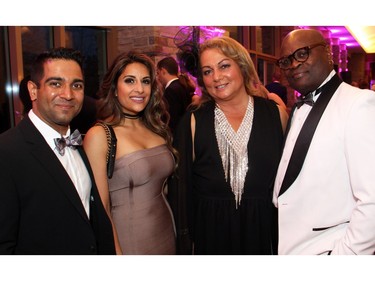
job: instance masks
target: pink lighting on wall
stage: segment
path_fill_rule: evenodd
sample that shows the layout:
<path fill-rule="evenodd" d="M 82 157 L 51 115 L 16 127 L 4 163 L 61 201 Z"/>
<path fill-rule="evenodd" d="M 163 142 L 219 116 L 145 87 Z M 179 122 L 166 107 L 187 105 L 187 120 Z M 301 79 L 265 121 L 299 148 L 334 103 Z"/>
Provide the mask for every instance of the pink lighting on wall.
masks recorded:
<path fill-rule="evenodd" d="M 356 40 L 351 34 L 345 26 L 318 26 L 316 27 L 300 26 L 300 28 L 306 28 L 304 29 L 311 28 L 316 29 L 321 31 L 325 38 L 328 44 L 330 44 L 332 50 L 333 62 L 337 67 L 339 72 L 348 71 L 348 47 L 355 48 L 360 46 Z"/>
<path fill-rule="evenodd" d="M 222 36 L 225 32 L 225 30 L 212 26 L 194 26 L 196 27 L 190 26 L 181 26 L 180 32 L 186 36 L 187 37 L 192 37 L 197 36 L 199 40 L 199 44 L 206 40 L 213 37 Z"/>
<path fill-rule="evenodd" d="M 199 26 L 201 30 L 202 31 L 206 34 L 208 35 L 206 36 L 214 37 L 223 35 L 225 32 L 226 31 L 217 27 L 207 26 Z"/>
<path fill-rule="evenodd" d="M 341 41 L 339 42 L 345 44 L 349 47 L 360 47 L 360 45 L 348 29 L 347 27 L 343 26 L 299 26 L 300 28 L 304 28 L 306 29 L 311 28 L 320 30 L 320 31 L 324 34 L 328 32 L 330 34 L 330 38 L 337 38 Z"/>

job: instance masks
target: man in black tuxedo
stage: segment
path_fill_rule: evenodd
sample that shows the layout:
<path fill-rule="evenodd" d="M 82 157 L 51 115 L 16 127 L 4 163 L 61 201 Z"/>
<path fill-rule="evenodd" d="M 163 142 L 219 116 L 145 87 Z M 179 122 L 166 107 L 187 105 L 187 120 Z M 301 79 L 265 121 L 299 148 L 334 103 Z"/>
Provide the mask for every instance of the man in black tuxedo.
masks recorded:
<path fill-rule="evenodd" d="M 179 75 L 179 67 L 177 61 L 172 57 L 166 57 L 159 61 L 157 65 L 157 69 L 158 79 L 164 88 L 164 98 L 167 103 L 168 107 L 168 111 L 170 115 L 169 126 L 172 132 L 174 131 L 182 116 L 185 112 L 188 106 L 192 101 L 192 97 L 194 93 L 195 87 L 189 83 L 188 77 Z"/>
<path fill-rule="evenodd" d="M 70 135 L 70 121 L 81 111 L 84 94 L 84 83 L 82 69 L 82 58 L 79 52 L 71 49 L 59 48 L 40 54 L 36 59 L 28 86 L 33 108 L 17 126 L 0 135 L 0 254 L 115 254 L 111 223 L 101 202 L 90 166 L 82 147 L 61 146 L 62 142 L 54 139 Z M 74 146 L 80 143 L 79 135 L 74 134 L 78 139 L 70 141 Z"/>

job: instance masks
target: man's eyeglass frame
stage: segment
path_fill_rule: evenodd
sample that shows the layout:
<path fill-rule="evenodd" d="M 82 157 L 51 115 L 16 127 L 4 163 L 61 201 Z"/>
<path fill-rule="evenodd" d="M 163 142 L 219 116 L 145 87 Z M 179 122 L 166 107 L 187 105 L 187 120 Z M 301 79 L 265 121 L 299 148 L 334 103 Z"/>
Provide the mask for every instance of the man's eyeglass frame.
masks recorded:
<path fill-rule="evenodd" d="M 327 44 L 323 42 L 319 42 L 321 43 L 318 43 L 303 47 L 298 49 L 291 54 L 291 55 L 280 58 L 276 61 L 276 65 L 281 69 L 286 70 L 290 68 L 290 67 L 293 63 L 293 59 L 298 62 L 302 62 L 302 63 L 308 60 L 309 57 L 312 49 L 317 47 L 320 46 L 324 46 L 324 48 Z M 302 50 L 304 50 L 306 53 L 307 54 L 306 58 L 301 59 L 301 58 L 296 57 L 296 54 Z M 287 60 L 289 62 L 287 66 L 283 66 L 281 62 Z"/>

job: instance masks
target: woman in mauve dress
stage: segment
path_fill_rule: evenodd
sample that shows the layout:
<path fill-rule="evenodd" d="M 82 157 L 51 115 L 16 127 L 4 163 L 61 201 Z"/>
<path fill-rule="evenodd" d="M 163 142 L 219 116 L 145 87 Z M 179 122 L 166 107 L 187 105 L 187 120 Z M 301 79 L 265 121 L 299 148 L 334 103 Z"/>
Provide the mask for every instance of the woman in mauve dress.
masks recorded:
<path fill-rule="evenodd" d="M 176 164 L 175 150 L 171 147 L 171 138 L 167 123 L 168 116 L 156 76 L 155 66 L 152 60 L 144 54 L 130 52 L 120 54 L 114 61 L 105 76 L 98 94 L 99 99 L 98 119 L 113 128 L 117 139 L 117 149 L 113 176 L 108 179 L 106 158 L 108 150 L 106 132 L 102 126 L 93 126 L 87 133 L 84 139 L 84 147 L 90 161 L 102 200 L 111 219 L 115 235 L 116 247 L 117 254 L 143 255 L 156 254 L 175 254 L 175 232 L 174 221 L 170 207 L 165 196 L 165 188 L 167 179 L 174 171 Z"/>

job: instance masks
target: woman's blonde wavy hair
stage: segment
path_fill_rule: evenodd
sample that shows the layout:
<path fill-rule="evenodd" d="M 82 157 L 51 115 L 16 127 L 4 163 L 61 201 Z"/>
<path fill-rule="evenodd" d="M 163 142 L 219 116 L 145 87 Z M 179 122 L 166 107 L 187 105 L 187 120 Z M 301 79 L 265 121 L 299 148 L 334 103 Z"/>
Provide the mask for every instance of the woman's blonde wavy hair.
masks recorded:
<path fill-rule="evenodd" d="M 224 36 L 214 37 L 207 40 L 202 43 L 199 48 L 199 58 L 203 52 L 207 50 L 216 48 L 221 52 L 227 57 L 233 60 L 239 67 L 241 71 L 243 78 L 247 94 L 253 96 L 260 96 L 266 98 L 265 94 L 261 90 L 259 86 L 261 83 L 253 62 L 250 56 L 248 51 L 238 42 L 230 37 Z M 199 87 L 200 87 L 202 92 L 202 96 L 201 103 L 205 102 L 212 99 L 207 90 L 203 82 L 203 77 L 200 60 L 198 66 L 198 76 L 197 78 Z"/>

